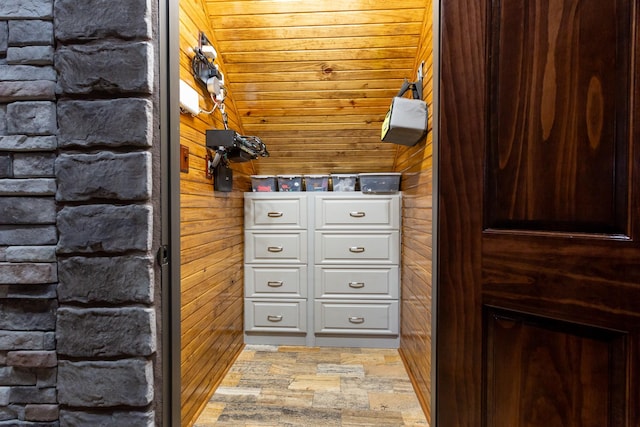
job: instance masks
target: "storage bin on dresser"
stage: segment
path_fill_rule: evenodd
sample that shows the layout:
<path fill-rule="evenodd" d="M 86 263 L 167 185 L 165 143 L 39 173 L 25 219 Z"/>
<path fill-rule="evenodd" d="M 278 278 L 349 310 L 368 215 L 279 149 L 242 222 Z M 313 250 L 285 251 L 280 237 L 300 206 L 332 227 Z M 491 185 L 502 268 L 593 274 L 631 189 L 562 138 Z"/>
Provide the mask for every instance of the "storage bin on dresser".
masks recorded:
<path fill-rule="evenodd" d="M 305 193 L 245 193 L 245 216 L 245 342 L 256 344 L 276 344 L 305 345 L 307 333 L 308 257 L 308 202 Z"/>
<path fill-rule="evenodd" d="M 320 345 L 369 346 L 378 347 L 397 347 L 399 343 L 399 279 L 400 231 L 400 194 L 385 195 L 339 194 L 326 193 L 315 197 L 314 246 L 314 321 L 315 344 Z"/>
<path fill-rule="evenodd" d="M 396 347 L 399 343 L 399 318 L 400 194 L 371 195 L 359 193 L 306 192 L 302 193 L 245 193 L 245 343 L 258 344 Z"/>

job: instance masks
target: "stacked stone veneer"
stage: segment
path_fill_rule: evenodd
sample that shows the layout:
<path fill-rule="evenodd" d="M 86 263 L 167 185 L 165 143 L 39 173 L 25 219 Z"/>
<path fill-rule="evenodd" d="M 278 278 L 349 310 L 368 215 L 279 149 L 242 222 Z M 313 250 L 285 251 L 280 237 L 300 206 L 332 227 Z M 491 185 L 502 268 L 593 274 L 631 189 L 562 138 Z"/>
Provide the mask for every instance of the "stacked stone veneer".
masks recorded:
<path fill-rule="evenodd" d="M 57 273 L 56 254 L 56 201 L 55 162 L 57 145 L 56 102 L 55 90 L 53 10 L 51 5 L 39 5 L 3 0 L 0 4 L 0 425 L 56 425 L 59 418 L 56 384 L 58 362 L 55 337 L 57 301 L 56 296 Z"/>
<path fill-rule="evenodd" d="M 157 65 L 154 58 L 151 1 L 145 0 L 0 0 L 0 426 L 148 426 L 156 424 L 157 348 L 153 247 L 158 225 L 154 225 L 153 192 L 155 127 Z"/>

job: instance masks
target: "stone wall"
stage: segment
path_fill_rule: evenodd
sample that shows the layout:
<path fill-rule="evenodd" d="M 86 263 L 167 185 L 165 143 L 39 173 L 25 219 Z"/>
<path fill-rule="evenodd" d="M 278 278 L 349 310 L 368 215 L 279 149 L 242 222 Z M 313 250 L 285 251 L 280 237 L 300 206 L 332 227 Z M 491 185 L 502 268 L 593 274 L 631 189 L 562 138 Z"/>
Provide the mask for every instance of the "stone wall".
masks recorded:
<path fill-rule="evenodd" d="M 157 118 L 153 119 L 157 106 L 157 47 L 152 40 L 153 13 L 150 0 L 1 0 L 0 13 L 0 426 L 149 426 L 157 424 L 158 354 L 156 267 L 152 256 L 158 228 L 153 179 L 156 174 Z"/>
<path fill-rule="evenodd" d="M 55 333 L 58 302 L 56 298 L 57 276 L 56 253 L 56 183 L 54 169 L 57 145 L 56 100 L 56 73 L 53 67 L 54 53 L 53 2 L 22 2 L 2 1 L 0 5 L 0 425 L 58 425 L 59 409 L 56 390 L 57 362 Z"/>

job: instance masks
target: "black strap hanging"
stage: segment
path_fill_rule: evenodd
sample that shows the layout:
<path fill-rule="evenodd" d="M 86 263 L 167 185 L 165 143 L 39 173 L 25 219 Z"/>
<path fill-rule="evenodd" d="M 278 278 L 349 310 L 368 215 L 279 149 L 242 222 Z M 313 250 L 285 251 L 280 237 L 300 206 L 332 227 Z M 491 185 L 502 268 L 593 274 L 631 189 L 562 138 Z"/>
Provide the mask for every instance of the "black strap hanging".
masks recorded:
<path fill-rule="evenodd" d="M 401 97 L 405 94 L 407 90 L 411 89 L 412 93 L 412 98 L 422 100 L 422 78 L 420 78 L 415 82 L 409 82 L 407 78 L 405 78 L 401 87 L 396 97 Z"/>

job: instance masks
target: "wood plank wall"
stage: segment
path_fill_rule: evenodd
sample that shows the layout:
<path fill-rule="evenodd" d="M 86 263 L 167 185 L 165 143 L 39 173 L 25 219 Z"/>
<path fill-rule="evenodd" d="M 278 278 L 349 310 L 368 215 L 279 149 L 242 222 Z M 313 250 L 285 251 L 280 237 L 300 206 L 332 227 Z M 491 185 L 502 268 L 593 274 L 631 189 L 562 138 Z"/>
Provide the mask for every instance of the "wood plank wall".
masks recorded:
<path fill-rule="evenodd" d="M 181 114 L 180 131 L 180 144 L 189 148 L 189 173 L 182 172 L 180 181 L 181 263 L 181 415 L 183 426 L 191 426 L 243 346 L 243 192 L 250 188 L 251 163 L 233 163 L 233 191 L 229 193 L 213 192 L 213 180 L 205 178 L 205 131 L 214 127 L 222 130 L 220 113 L 216 112 L 212 115 L 200 114 L 195 118 L 188 114 Z M 205 101 L 206 91 L 197 85 L 191 73 L 190 49 L 198 45 L 199 32 L 203 31 L 211 42 L 216 46 L 211 27 L 201 0 L 180 0 L 180 78 L 202 94 L 201 109 L 211 109 L 211 100 Z M 225 102 L 231 128 L 243 134 L 231 91 Z M 225 72 L 224 66 L 219 57 L 216 61 Z"/>
<path fill-rule="evenodd" d="M 399 147 L 396 158 L 394 169 L 403 173 L 401 188 L 403 192 L 402 268 L 401 287 L 402 302 L 401 311 L 401 337 L 400 352 L 407 366 L 428 421 L 431 422 L 431 313 L 432 277 L 432 243 L 433 153 L 432 115 L 433 97 L 433 4 L 428 0 L 420 43 L 414 69 L 418 69 L 420 63 L 424 61 L 423 96 L 429 106 L 429 132 L 426 138 L 413 147 Z"/>
<path fill-rule="evenodd" d="M 404 77 L 411 77 L 424 14 L 425 0 L 313 0 L 268 1 L 262 0 L 206 0 L 216 36 L 229 71 L 228 84 L 235 91 L 238 108 L 247 134 L 260 136 L 267 145 L 271 156 L 254 163 L 259 174 L 387 172 L 392 170 L 396 146 L 380 141 L 381 127 L 391 99 L 397 93 Z"/>

